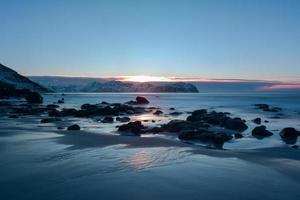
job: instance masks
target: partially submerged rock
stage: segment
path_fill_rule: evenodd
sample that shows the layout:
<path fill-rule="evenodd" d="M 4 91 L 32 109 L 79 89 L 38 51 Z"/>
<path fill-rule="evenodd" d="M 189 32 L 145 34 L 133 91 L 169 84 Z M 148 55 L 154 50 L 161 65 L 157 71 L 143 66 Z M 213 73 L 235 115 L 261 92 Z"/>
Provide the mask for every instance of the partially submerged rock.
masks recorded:
<path fill-rule="evenodd" d="M 116 121 L 123 122 L 129 122 L 130 120 L 130 118 L 128 117 L 118 117 L 117 116 Z"/>
<path fill-rule="evenodd" d="M 149 104 L 150 103 L 145 97 L 141 96 L 137 96 L 136 99 L 137 104 Z"/>
<path fill-rule="evenodd" d="M 59 105 L 53 104 L 49 104 L 45 107 L 49 109 L 54 109 L 59 108 Z"/>
<path fill-rule="evenodd" d="M 126 124 L 119 126 L 118 131 L 121 132 L 128 132 L 132 133 L 136 136 L 139 136 L 141 134 L 142 130 L 143 129 L 145 128 L 144 125 L 142 125 L 141 121 L 137 121 L 133 122 L 129 122 L 128 124 Z"/>
<path fill-rule="evenodd" d="M 113 123 L 114 121 L 113 117 L 103 117 L 105 118 L 100 121 L 103 123 Z"/>
<path fill-rule="evenodd" d="M 256 127 L 252 130 L 252 134 L 255 138 L 256 137 L 260 139 L 266 137 L 272 136 L 274 134 L 266 129 L 266 128 L 267 127 L 263 125 L 261 126 Z"/>
<path fill-rule="evenodd" d="M 232 118 L 234 119 L 230 119 L 226 120 L 225 125 L 224 123 L 224 127 L 232 130 L 241 131 L 241 132 L 246 130 L 247 128 L 248 130 L 248 126 L 245 123 L 241 118 Z"/>
<path fill-rule="evenodd" d="M 57 118 L 45 118 L 43 119 L 39 122 L 44 123 L 52 123 L 60 121 L 63 121 L 61 119 Z"/>
<path fill-rule="evenodd" d="M 181 115 L 183 113 L 181 112 L 172 112 L 170 113 L 169 114 L 169 115 L 176 116 Z"/>
<path fill-rule="evenodd" d="M 178 137 L 181 140 L 188 140 L 199 141 L 205 143 L 213 144 L 216 148 L 222 148 L 225 142 L 231 140 L 232 138 L 233 137 L 224 133 L 214 133 L 210 131 L 203 129 L 201 130 L 193 130 L 189 131 L 181 132 Z"/>
<path fill-rule="evenodd" d="M 297 139 L 300 134 L 300 132 L 295 129 L 295 128 L 288 127 L 281 130 L 281 132 L 279 134 L 283 141 L 288 144 L 295 144 L 297 141 Z"/>
<path fill-rule="evenodd" d="M 278 107 L 273 107 L 267 104 L 255 104 L 255 106 L 256 108 L 266 112 L 278 112 L 282 111 L 282 109 Z"/>
<path fill-rule="evenodd" d="M 152 114 L 156 115 L 160 115 L 163 114 L 163 111 L 159 110 L 157 110 Z"/>
<path fill-rule="evenodd" d="M 80 130 L 80 126 L 76 124 L 70 126 L 66 129 L 69 131 L 75 131 Z"/>
<path fill-rule="evenodd" d="M 261 124 L 261 118 L 256 118 L 252 120 L 255 124 Z"/>

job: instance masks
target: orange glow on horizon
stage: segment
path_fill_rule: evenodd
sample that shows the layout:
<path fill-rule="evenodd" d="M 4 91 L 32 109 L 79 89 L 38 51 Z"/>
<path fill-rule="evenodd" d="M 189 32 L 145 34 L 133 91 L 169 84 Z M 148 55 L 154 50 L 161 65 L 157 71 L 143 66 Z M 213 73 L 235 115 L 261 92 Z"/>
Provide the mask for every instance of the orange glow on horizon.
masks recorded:
<path fill-rule="evenodd" d="M 167 82 L 172 81 L 172 80 L 166 77 L 152 76 L 124 76 L 126 77 L 122 77 L 123 82 L 124 81 L 137 82 Z"/>

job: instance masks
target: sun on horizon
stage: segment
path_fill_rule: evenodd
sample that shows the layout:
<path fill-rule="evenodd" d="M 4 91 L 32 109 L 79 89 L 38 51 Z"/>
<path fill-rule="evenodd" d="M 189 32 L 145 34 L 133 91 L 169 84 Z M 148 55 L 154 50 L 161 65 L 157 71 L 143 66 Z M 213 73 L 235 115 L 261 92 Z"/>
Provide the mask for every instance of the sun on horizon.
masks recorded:
<path fill-rule="evenodd" d="M 124 81 L 135 82 L 168 82 L 172 81 L 172 80 L 166 77 L 154 76 L 138 75 L 140 76 L 128 76 L 122 77 L 123 82 Z"/>

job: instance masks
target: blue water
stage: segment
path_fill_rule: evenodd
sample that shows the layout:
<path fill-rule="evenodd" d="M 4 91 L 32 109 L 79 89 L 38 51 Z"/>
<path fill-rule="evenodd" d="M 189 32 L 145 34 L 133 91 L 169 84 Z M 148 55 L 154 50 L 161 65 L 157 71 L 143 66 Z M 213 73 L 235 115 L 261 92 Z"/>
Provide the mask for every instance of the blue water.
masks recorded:
<path fill-rule="evenodd" d="M 62 200 L 101 199 L 106 200 L 117 199 L 134 200 L 171 199 L 175 200 L 184 199 L 206 199 L 210 200 L 229 199 L 244 199 L 248 200 L 257 199 L 300 199 L 300 150 L 293 149 L 283 143 L 278 136 L 278 131 L 288 125 L 300 129 L 300 96 L 295 94 L 273 94 L 269 93 L 249 94 L 217 94 L 207 93 L 205 94 L 139 94 L 147 97 L 151 102 L 149 106 L 158 106 L 167 114 L 172 106 L 178 111 L 185 113 L 177 118 L 183 119 L 189 114 L 185 112 L 201 108 L 213 110 L 231 112 L 233 116 L 240 116 L 246 119 L 249 129 L 244 132 L 245 137 L 240 140 L 234 140 L 224 146 L 226 150 L 207 149 L 202 146 L 188 145 L 181 146 L 176 137 L 156 135 L 151 135 L 140 138 L 136 137 L 120 137 L 115 132 L 117 123 L 111 124 L 103 124 L 91 119 L 66 119 L 61 123 L 76 123 L 80 124 L 84 132 L 78 135 L 72 133 L 60 134 L 54 124 L 41 125 L 37 117 L 22 117 L 18 119 L 9 119 L 4 116 L 0 117 L 0 199 L 7 200 Z M 65 94 L 65 103 L 61 107 L 80 107 L 82 103 L 119 102 L 125 102 L 134 99 L 137 94 Z M 259 140 L 252 137 L 250 132 L 255 125 L 250 121 L 257 116 L 270 121 L 266 126 L 275 133 L 272 137 Z M 257 110 L 252 106 L 256 103 L 265 103 L 283 108 L 283 119 L 272 119 L 273 113 L 268 113 Z M 165 116 L 157 117 L 151 114 L 131 117 L 135 119 L 155 119 L 157 123 L 145 122 L 149 126 L 167 122 L 174 117 Z M 61 98 L 61 94 L 49 94 L 44 96 L 46 103 L 51 103 Z M 170 143 L 158 139 L 167 137 Z M 103 133 L 106 137 L 96 137 Z M 113 140 L 108 138 L 114 136 Z"/>

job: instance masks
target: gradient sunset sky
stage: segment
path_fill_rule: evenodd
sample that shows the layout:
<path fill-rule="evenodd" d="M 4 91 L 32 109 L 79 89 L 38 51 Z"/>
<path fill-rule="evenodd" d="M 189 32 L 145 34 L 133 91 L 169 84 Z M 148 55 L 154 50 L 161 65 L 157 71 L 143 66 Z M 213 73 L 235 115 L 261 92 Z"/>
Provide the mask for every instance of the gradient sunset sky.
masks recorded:
<path fill-rule="evenodd" d="M 30 1 L 0 0 L 0 45 L 0 63 L 6 65 L 23 74 L 30 75 L 60 75 L 83 76 L 127 76 L 140 75 L 182 77 L 197 77 L 231 79 L 231 78 L 252 79 L 293 80 L 300 81 L 300 1 L 296 0 L 167 0 L 122 0 L 68 1 L 64 0 L 58 1 Z"/>

